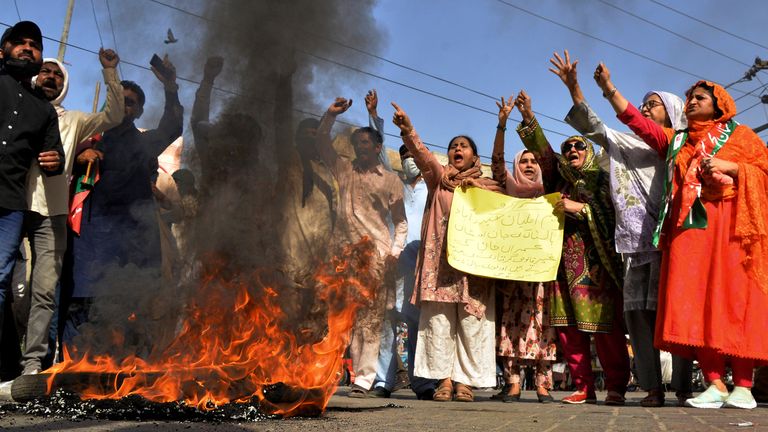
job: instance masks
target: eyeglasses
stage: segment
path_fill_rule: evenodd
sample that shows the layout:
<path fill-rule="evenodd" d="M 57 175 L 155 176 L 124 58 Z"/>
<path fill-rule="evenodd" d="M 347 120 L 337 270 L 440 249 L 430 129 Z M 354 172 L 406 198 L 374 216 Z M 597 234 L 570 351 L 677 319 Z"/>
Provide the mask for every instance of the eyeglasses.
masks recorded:
<path fill-rule="evenodd" d="M 649 100 L 640 105 L 640 112 L 641 110 L 646 109 L 650 110 L 658 106 L 662 106 L 663 104 L 664 103 L 654 100 Z"/>
<path fill-rule="evenodd" d="M 568 142 L 563 144 L 561 148 L 563 154 L 568 152 L 573 148 L 574 148 L 579 151 L 583 151 L 586 150 L 587 146 L 584 142 L 580 141 L 578 141 L 574 143 Z"/>

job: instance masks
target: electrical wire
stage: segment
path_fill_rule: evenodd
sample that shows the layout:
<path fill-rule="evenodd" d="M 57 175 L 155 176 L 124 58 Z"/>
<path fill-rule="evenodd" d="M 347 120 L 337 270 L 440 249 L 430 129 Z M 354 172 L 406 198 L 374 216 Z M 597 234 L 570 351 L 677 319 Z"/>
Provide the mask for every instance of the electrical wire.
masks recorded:
<path fill-rule="evenodd" d="M 733 33 L 727 31 L 719 27 L 704 21 L 692 16 L 672 7 L 660 2 L 656 0 L 648 0 L 653 3 L 690 19 L 720 32 L 726 34 L 742 41 L 756 46 L 768 50 L 768 46 L 763 45 Z"/>
<path fill-rule="evenodd" d="M 95 0 L 91 0 L 92 10 L 94 20 L 98 35 L 101 47 L 104 47 L 103 39 L 102 36 L 98 22 L 97 17 L 94 1 Z"/>
<path fill-rule="evenodd" d="M 21 17 L 17 2 L 17 0 L 14 0 L 14 3 L 15 9 L 17 13 L 18 20 L 20 21 L 22 20 Z"/>
<path fill-rule="evenodd" d="M 673 31 L 669 29 L 643 17 L 604 0 L 596 0 L 606 5 L 615 9 L 666 32 L 678 37 L 690 43 L 702 48 L 747 67 L 753 66 L 751 64 L 745 63 L 740 60 L 723 53 L 723 52 L 714 49 L 704 45 L 688 37 Z"/>
<path fill-rule="evenodd" d="M 118 45 L 116 39 L 115 30 L 112 18 L 111 9 L 109 5 L 109 0 L 105 0 L 105 3 L 107 8 L 110 25 L 112 35 L 114 44 L 114 50 L 118 52 L 119 52 Z M 125 77 L 122 70 L 121 63 L 118 63 L 118 66 L 120 73 L 121 76 Z"/>

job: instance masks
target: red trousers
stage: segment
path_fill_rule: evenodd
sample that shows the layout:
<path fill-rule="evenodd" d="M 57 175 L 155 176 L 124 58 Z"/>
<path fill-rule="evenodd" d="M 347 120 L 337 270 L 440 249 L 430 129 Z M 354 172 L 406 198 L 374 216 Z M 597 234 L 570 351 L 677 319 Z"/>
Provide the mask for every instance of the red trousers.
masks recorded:
<path fill-rule="evenodd" d="M 630 363 L 621 319 L 616 319 L 612 331 L 608 333 L 593 333 L 595 340 L 598 358 L 605 373 L 607 390 L 624 394 L 630 377 Z M 590 333 L 579 331 L 575 325 L 565 327 L 557 327 L 559 338 L 562 346 L 564 357 L 569 367 L 573 381 L 578 391 L 594 392 L 594 378 L 591 361 Z"/>
<path fill-rule="evenodd" d="M 725 373 L 726 360 L 729 360 L 732 370 L 734 385 L 744 387 L 751 388 L 753 381 L 753 372 L 755 365 L 755 360 L 733 357 L 729 357 L 707 348 L 697 348 L 696 353 L 699 364 L 706 380 L 711 383 L 714 379 L 721 379 Z"/>

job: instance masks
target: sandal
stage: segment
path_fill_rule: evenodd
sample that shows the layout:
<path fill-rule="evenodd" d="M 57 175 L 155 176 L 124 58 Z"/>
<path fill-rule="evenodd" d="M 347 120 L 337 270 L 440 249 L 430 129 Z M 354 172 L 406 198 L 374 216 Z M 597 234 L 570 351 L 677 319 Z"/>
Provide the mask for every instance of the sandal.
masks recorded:
<path fill-rule="evenodd" d="M 434 393 L 432 400 L 440 402 L 446 402 L 451 400 L 453 393 L 453 386 L 451 380 L 447 378 L 440 381 L 437 389 Z"/>
<path fill-rule="evenodd" d="M 347 396 L 351 398 L 366 398 L 368 395 L 368 390 L 356 384 L 352 384 L 348 393 Z"/>
<path fill-rule="evenodd" d="M 454 400 L 461 402 L 474 402 L 474 397 L 473 393 L 472 388 L 464 384 L 457 383 L 455 389 L 455 393 Z"/>

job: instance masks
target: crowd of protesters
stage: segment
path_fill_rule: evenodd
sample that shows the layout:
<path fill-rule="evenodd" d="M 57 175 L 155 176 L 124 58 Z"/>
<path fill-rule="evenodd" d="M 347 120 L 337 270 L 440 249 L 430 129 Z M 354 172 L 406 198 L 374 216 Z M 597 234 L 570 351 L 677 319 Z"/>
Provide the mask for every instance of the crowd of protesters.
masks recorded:
<path fill-rule="evenodd" d="M 133 123 L 142 116 L 146 97 L 138 83 L 117 78 L 118 54 L 106 48 L 98 52 L 108 96 L 99 113 L 68 111 L 62 105 L 71 80 L 63 62 L 42 57 L 43 37 L 36 24 L 24 20 L 5 30 L 0 41 L 0 141 L 0 293 L 1 393 L 15 376 L 41 373 L 79 338 L 95 337 L 84 324 L 102 319 L 110 310 L 93 299 L 127 287 L 149 290 L 193 278 L 194 260 L 172 263 L 169 256 L 191 256 L 190 244 L 204 238 L 223 249 L 237 242 L 244 224 L 281 224 L 280 236 L 248 245 L 249 252 L 280 268 L 295 289 L 302 316 L 321 314 L 312 302 L 314 266 L 327 261 L 338 247 L 369 237 L 375 249 L 373 268 L 380 281 L 370 302 L 357 314 L 348 349 L 354 375 L 348 397 L 389 397 L 396 388 L 398 324 L 407 325 L 407 376 L 419 400 L 474 402 L 476 389 L 496 386 L 499 370 L 504 383 L 494 399 L 510 403 L 521 399 L 527 368 L 539 403 L 554 402 L 553 364 L 562 357 L 575 389 L 562 403 L 597 403 L 592 344 L 605 374 L 605 405 L 623 405 L 631 378 L 626 333 L 630 339 L 637 382 L 648 393 L 639 403 L 648 408 L 666 404 L 660 352 L 671 352 L 677 404 L 699 408 L 754 408 L 766 390 L 753 389 L 755 370 L 768 361 L 768 340 L 760 334 L 768 322 L 768 216 L 761 205 L 768 193 L 768 149 L 751 129 L 735 122 L 736 104 L 722 85 L 699 80 L 681 98 L 670 91 L 649 90 L 638 109 L 628 102 L 614 84 L 606 64 L 597 65 L 593 78 L 627 132 L 606 127 L 582 94 L 574 62 L 567 51 L 553 55 L 551 70 L 565 85 L 573 103 L 565 119 L 578 133 L 554 148 L 537 122 L 528 93 L 500 99 L 489 177 L 485 176 L 474 140 L 461 134 L 448 141 L 446 164 L 425 146 L 405 110 L 395 103 L 393 122 L 401 134 L 399 174 L 394 171 L 384 148 L 384 122 L 378 115 L 378 94 L 372 89 L 364 98 L 371 125 L 355 129 L 349 138 L 352 152 L 345 154 L 331 137 L 335 121 L 352 106 L 352 99 L 334 99 L 321 119 L 303 118 L 293 130 L 291 71 L 277 78 L 274 122 L 279 182 L 269 182 L 267 173 L 246 163 L 264 158 L 257 144 L 265 139 L 259 123 L 249 114 L 228 111 L 214 124 L 209 119 L 212 86 L 223 67 L 223 58 L 208 58 L 192 109 L 191 124 L 200 173 L 184 168 L 172 173 L 173 192 L 160 189 L 157 157 L 182 134 L 183 116 L 174 67 L 167 57 L 152 69 L 165 91 L 165 107 L 156 129 L 141 131 Z M 556 280 L 539 282 L 495 280 L 454 269 L 447 260 L 447 229 L 456 188 L 478 188 L 526 200 L 559 191 L 554 211 L 565 216 L 562 256 Z M 523 119 L 516 129 L 524 147 L 508 166 L 504 152 L 508 118 L 515 107 Z M 31 251 L 27 306 L 16 305 L 12 286 L 28 272 L 18 257 L 25 237 Z M 238 194 L 266 190 L 283 211 L 278 216 L 258 209 Z M 155 347 L 174 335 L 148 330 L 136 355 L 151 356 Z M 693 397 L 692 361 L 698 362 L 709 388 Z M 174 320 L 162 302 L 150 300 L 153 318 Z M 231 212 L 225 228 L 204 209 Z M 733 386 L 727 385 L 726 366 L 732 368 Z M 220 233 L 214 240 L 202 235 L 204 231 Z M 257 143 L 247 148 L 236 144 L 245 140 Z"/>

